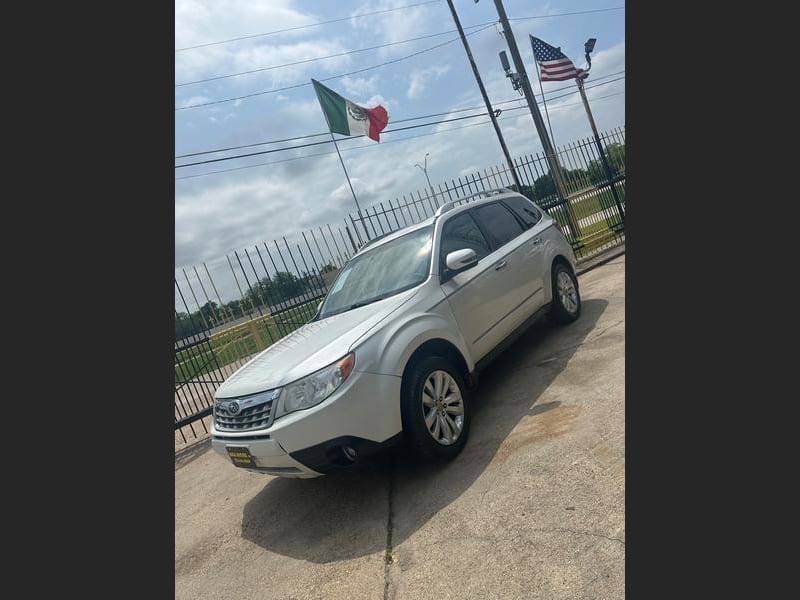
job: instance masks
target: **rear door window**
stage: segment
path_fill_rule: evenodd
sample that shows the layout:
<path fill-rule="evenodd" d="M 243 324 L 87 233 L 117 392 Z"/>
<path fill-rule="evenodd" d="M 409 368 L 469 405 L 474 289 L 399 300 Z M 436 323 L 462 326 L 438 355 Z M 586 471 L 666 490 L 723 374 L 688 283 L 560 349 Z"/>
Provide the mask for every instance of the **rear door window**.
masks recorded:
<path fill-rule="evenodd" d="M 470 211 L 483 230 L 486 231 L 494 248 L 498 248 L 504 245 L 522 233 L 523 229 L 518 221 L 508 208 L 498 202 L 493 203 L 475 208 Z"/>
<path fill-rule="evenodd" d="M 528 228 L 532 227 L 541 220 L 542 216 L 538 208 L 530 201 L 526 198 L 519 196 L 504 199 L 503 203 L 507 205 L 525 225 Z"/>

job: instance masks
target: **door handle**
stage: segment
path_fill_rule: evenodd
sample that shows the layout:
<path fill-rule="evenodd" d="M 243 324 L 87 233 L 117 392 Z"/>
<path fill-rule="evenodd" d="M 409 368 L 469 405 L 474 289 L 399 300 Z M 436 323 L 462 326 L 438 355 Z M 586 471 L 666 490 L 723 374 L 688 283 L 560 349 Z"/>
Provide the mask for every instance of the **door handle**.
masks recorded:
<path fill-rule="evenodd" d="M 543 238 L 539 237 L 532 240 L 533 245 L 537 245 L 541 244 L 543 240 L 541 239 Z"/>
<path fill-rule="evenodd" d="M 496 271 L 499 271 L 503 269 L 507 266 L 507 262 L 504 260 L 503 260 L 498 263 L 494 267 Z"/>

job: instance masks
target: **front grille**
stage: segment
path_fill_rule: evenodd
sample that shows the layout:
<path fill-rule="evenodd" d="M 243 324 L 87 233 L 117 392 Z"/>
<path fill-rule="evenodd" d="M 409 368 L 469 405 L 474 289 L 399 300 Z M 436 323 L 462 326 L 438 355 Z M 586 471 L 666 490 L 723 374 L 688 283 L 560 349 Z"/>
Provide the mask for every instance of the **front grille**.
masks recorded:
<path fill-rule="evenodd" d="M 215 403 L 214 412 L 215 428 L 220 431 L 247 431 L 266 428 L 271 425 L 272 417 L 272 409 L 278 394 L 266 393 L 255 397 L 225 400 Z M 237 403 L 240 407 L 239 411 L 233 414 L 230 408 L 233 403 Z"/>

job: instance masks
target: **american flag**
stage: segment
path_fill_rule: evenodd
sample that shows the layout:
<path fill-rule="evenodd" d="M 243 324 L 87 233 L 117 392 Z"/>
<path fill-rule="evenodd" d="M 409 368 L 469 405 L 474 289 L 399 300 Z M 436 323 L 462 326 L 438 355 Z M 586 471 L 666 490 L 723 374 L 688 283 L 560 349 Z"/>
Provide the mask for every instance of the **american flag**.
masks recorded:
<path fill-rule="evenodd" d="M 561 81 L 574 78 L 586 79 L 589 73 L 582 69 L 576 68 L 572 61 L 561 52 L 559 48 L 552 47 L 543 41 L 531 35 L 531 41 L 535 59 L 540 66 L 541 76 L 541 81 Z"/>

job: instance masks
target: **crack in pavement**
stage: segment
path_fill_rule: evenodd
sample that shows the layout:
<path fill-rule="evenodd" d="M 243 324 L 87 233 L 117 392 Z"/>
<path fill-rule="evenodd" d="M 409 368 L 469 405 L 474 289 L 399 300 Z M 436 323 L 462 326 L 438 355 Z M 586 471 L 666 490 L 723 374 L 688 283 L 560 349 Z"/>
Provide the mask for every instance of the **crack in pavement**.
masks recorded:
<path fill-rule="evenodd" d="M 389 469 L 388 503 L 387 520 L 387 530 L 385 551 L 384 558 L 384 592 L 383 596 L 384 600 L 389 600 L 390 576 L 390 566 L 393 561 L 393 554 L 392 540 L 394 524 L 393 504 L 395 465 L 395 460 L 393 457 Z"/>
<path fill-rule="evenodd" d="M 585 531 L 581 531 L 564 528 L 555 528 L 551 529 L 532 529 L 531 531 L 543 532 L 543 533 L 566 532 L 572 533 L 578 535 L 583 535 L 587 536 L 603 538 L 608 540 L 617 542 L 624 546 L 625 546 L 625 541 L 620 539 L 607 536 L 600 534 Z"/>
<path fill-rule="evenodd" d="M 560 355 L 567 351 L 576 349 L 590 343 L 595 341 L 613 328 L 616 327 L 625 322 L 625 318 L 623 318 L 603 329 L 596 335 L 586 339 L 581 343 L 563 347 L 553 352 L 549 357 L 541 359 L 536 362 L 511 369 L 512 372 L 517 371 L 524 370 L 536 367 L 544 366 L 548 363 L 558 359 Z"/>

